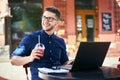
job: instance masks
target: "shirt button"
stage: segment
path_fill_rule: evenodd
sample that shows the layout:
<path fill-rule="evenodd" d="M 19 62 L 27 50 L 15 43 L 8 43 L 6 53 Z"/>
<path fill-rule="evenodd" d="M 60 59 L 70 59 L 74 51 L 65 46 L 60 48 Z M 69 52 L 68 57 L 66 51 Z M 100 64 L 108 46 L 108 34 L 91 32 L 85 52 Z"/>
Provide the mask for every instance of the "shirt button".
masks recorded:
<path fill-rule="evenodd" d="M 52 61 L 52 58 L 50 58 L 50 61 Z"/>
<path fill-rule="evenodd" d="M 51 44 L 51 41 L 49 41 L 49 44 Z"/>
<path fill-rule="evenodd" d="M 50 54 L 52 51 L 53 50 L 50 50 Z"/>

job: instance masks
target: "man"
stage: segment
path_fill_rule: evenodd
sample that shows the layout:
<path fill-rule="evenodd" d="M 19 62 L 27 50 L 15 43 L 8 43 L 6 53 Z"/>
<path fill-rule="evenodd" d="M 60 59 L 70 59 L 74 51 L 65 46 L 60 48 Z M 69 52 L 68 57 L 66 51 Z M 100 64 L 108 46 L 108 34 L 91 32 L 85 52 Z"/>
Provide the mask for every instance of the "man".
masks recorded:
<path fill-rule="evenodd" d="M 43 29 L 40 30 L 32 33 L 24 37 L 19 45 L 16 49 L 11 55 L 11 63 L 14 65 L 20 66 L 22 65 L 29 64 L 32 77 L 32 80 L 43 80 L 38 77 L 38 68 L 41 67 L 49 67 L 63 65 L 67 64 L 69 60 L 68 59 L 67 53 L 66 51 L 66 47 L 65 43 L 63 39 L 55 35 L 54 32 L 57 24 L 60 18 L 60 13 L 58 9 L 54 7 L 47 7 L 44 12 L 42 16 L 42 23 L 41 21 L 42 27 Z M 39 49 L 35 48 L 35 46 L 38 42 L 38 37 L 40 34 L 40 42 L 44 44 L 45 48 L 44 53 L 43 55 L 41 50 L 40 52 Z"/>

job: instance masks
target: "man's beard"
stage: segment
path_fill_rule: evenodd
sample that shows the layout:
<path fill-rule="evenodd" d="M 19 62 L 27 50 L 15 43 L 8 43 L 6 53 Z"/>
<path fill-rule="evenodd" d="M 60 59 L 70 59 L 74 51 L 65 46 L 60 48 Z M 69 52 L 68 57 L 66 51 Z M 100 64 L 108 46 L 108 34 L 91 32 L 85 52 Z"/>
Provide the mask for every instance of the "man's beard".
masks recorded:
<path fill-rule="evenodd" d="M 44 31 L 50 31 L 54 29 L 54 27 L 52 27 L 46 30 Z"/>

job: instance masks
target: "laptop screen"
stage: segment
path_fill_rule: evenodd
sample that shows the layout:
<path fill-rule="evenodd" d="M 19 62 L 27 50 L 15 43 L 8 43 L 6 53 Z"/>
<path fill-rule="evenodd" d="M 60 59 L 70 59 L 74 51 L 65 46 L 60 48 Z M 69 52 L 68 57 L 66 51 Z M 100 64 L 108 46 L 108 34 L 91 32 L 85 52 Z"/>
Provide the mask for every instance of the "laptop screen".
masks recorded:
<path fill-rule="evenodd" d="M 75 71 L 86 70 L 96 69 L 102 66 L 104 60 L 106 55 L 109 48 L 110 42 L 80 42 L 80 43 L 76 56 L 75 60 L 72 67 L 71 71 Z"/>

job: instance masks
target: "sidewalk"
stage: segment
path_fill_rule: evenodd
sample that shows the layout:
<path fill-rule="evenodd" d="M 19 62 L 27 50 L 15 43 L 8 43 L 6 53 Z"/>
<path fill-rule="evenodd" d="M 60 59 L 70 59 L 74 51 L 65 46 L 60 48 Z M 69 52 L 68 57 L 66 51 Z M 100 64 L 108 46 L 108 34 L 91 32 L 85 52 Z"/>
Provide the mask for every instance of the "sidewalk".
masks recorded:
<path fill-rule="evenodd" d="M 26 80 L 25 68 L 24 70 L 23 66 L 15 66 L 11 65 L 10 61 L 9 60 L 8 56 L 7 54 L 7 58 L 3 57 L 7 60 L 4 60 L 2 56 L 0 59 L 0 77 L 4 78 L 6 79 L 4 80 Z M 112 45 L 111 45 L 106 57 L 104 61 L 103 66 L 107 66 L 114 67 L 116 68 L 118 63 L 119 64 L 120 64 L 120 62 L 118 62 L 118 58 L 120 57 L 120 42 L 114 42 L 116 43 L 112 43 Z M 3 79 L 0 78 L 0 79 L 1 80 Z"/>
<path fill-rule="evenodd" d="M 6 80 L 26 80 L 26 75 L 23 67 L 21 66 L 16 66 L 10 65 L 12 64 L 8 61 L 9 62 L 0 62 L 0 77 L 6 78 Z M 118 63 L 118 57 L 106 57 L 104 61 L 103 66 L 106 66 L 115 67 L 115 69 Z"/>
<path fill-rule="evenodd" d="M 0 62 L 0 77 L 5 78 L 7 80 L 26 80 L 26 76 L 24 68 L 21 66 L 16 66 L 10 65 L 12 64 L 8 61 L 9 62 Z M 1 79 L 0 78 L 0 80 L 1 80 Z"/>

